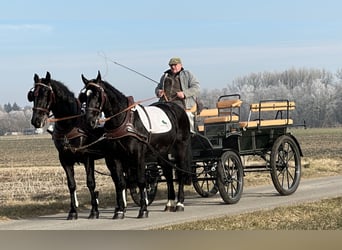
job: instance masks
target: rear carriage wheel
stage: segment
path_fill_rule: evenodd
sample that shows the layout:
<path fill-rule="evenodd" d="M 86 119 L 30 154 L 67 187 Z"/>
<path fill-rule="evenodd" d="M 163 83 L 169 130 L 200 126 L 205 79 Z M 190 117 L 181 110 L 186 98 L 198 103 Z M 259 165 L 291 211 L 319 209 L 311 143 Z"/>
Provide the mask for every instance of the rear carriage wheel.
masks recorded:
<path fill-rule="evenodd" d="M 270 161 L 272 182 L 277 191 L 282 195 L 289 195 L 295 192 L 299 185 L 301 174 L 301 159 L 299 147 L 296 143 L 291 137 L 287 135 L 283 135 L 276 140 L 272 148 Z"/>
<path fill-rule="evenodd" d="M 145 171 L 146 181 L 146 186 L 148 201 L 148 205 L 152 204 L 156 196 L 158 183 L 160 177 L 158 165 L 154 164 L 148 164 L 146 167 L 146 173 Z M 136 184 L 135 184 L 130 187 L 130 193 L 133 200 L 136 205 L 140 206 L 140 194 L 139 189 Z"/>
<path fill-rule="evenodd" d="M 217 162 L 211 163 L 213 162 L 202 162 L 200 163 L 196 163 L 193 167 L 193 178 L 192 180 L 194 188 L 199 195 L 203 197 L 210 197 L 214 195 L 218 192 L 218 188 L 216 182 L 216 176 Z"/>
<path fill-rule="evenodd" d="M 229 204 L 233 204 L 237 203 L 240 199 L 243 191 L 243 168 L 240 157 L 236 152 L 232 151 L 227 151 L 222 154 L 220 163 L 218 164 L 217 171 L 217 183 L 220 194 L 225 203 Z"/>

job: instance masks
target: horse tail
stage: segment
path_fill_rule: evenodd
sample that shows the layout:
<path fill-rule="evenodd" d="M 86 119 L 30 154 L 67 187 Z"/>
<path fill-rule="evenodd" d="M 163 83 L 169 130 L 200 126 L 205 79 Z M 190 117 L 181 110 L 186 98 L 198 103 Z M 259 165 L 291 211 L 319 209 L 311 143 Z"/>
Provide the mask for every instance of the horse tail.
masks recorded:
<path fill-rule="evenodd" d="M 186 185 L 190 185 L 192 184 L 193 174 L 194 174 L 192 170 L 192 156 L 191 143 L 188 143 L 187 148 L 186 159 L 185 157 L 186 162 L 185 167 L 186 165 L 185 173 L 183 174 L 184 178 L 184 184 Z"/>
<path fill-rule="evenodd" d="M 183 159 L 183 163 L 180 163 L 181 166 L 183 166 L 181 171 L 175 171 L 178 172 L 182 172 L 177 176 L 183 178 L 183 181 L 185 185 L 191 185 L 193 177 L 192 166 L 192 156 L 191 141 L 190 124 L 188 116 L 185 111 L 176 104 L 175 105 L 179 107 L 179 112 L 175 112 L 176 119 L 178 122 L 177 127 L 177 133 L 180 133 L 180 138 L 179 136 L 180 141 L 176 142 L 177 143 L 183 147 L 181 151 L 184 157 Z"/>

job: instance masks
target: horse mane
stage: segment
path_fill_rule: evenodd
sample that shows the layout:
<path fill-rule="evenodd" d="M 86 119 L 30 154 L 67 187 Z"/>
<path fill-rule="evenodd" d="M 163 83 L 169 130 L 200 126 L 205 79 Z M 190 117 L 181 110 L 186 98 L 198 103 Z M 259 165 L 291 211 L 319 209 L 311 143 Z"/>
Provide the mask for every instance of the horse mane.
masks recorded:
<path fill-rule="evenodd" d="M 128 99 L 127 96 L 120 91 L 112 85 L 106 81 L 102 80 L 101 81 L 101 82 L 105 91 L 106 92 L 108 97 L 111 97 L 115 99 L 116 100 L 111 100 L 112 103 L 114 101 L 118 110 L 117 110 L 113 112 L 117 112 L 123 110 L 127 107 L 128 103 Z"/>
<path fill-rule="evenodd" d="M 56 97 L 58 96 L 60 98 L 64 101 L 73 102 L 75 101 L 75 96 L 73 92 L 69 90 L 69 88 L 63 83 L 59 81 L 51 79 L 51 81 L 50 82 Z"/>
<path fill-rule="evenodd" d="M 126 95 L 122 93 L 122 92 L 117 89 L 112 85 L 106 81 L 104 80 L 101 81 L 101 82 L 104 86 L 104 87 L 106 90 L 111 92 L 110 94 L 120 95 L 121 96 L 126 98 Z"/>

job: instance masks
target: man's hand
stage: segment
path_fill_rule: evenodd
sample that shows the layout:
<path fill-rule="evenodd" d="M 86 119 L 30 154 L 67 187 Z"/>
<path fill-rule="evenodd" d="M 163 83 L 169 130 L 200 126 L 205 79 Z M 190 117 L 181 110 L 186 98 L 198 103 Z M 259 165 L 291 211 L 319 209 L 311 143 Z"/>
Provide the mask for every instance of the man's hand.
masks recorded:
<path fill-rule="evenodd" d="M 159 97 L 159 98 L 164 96 L 164 91 L 162 90 L 158 90 L 157 97 Z"/>
<path fill-rule="evenodd" d="M 177 92 L 177 97 L 180 99 L 185 99 L 185 97 L 184 92 L 180 91 L 182 92 Z"/>

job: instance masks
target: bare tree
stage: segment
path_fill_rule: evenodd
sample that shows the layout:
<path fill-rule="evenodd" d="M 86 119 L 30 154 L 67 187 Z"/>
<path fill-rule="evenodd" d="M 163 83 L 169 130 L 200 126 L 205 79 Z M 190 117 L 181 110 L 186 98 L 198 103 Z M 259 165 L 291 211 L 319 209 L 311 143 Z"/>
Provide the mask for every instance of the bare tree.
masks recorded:
<path fill-rule="evenodd" d="M 305 120 L 308 125 L 312 127 L 335 126 L 340 126 L 342 123 L 342 115 L 339 109 L 342 107 L 342 69 L 338 70 L 335 75 L 330 72 L 323 69 L 291 68 L 282 72 L 274 72 L 252 73 L 247 76 L 239 77 L 220 91 L 216 90 L 206 90 L 204 98 L 211 107 L 215 106 L 216 99 L 223 93 L 239 93 L 244 103 L 242 112 L 248 112 L 248 104 L 267 99 L 288 99 L 296 102 L 296 109 L 292 114 L 294 119 L 300 123 Z"/>

